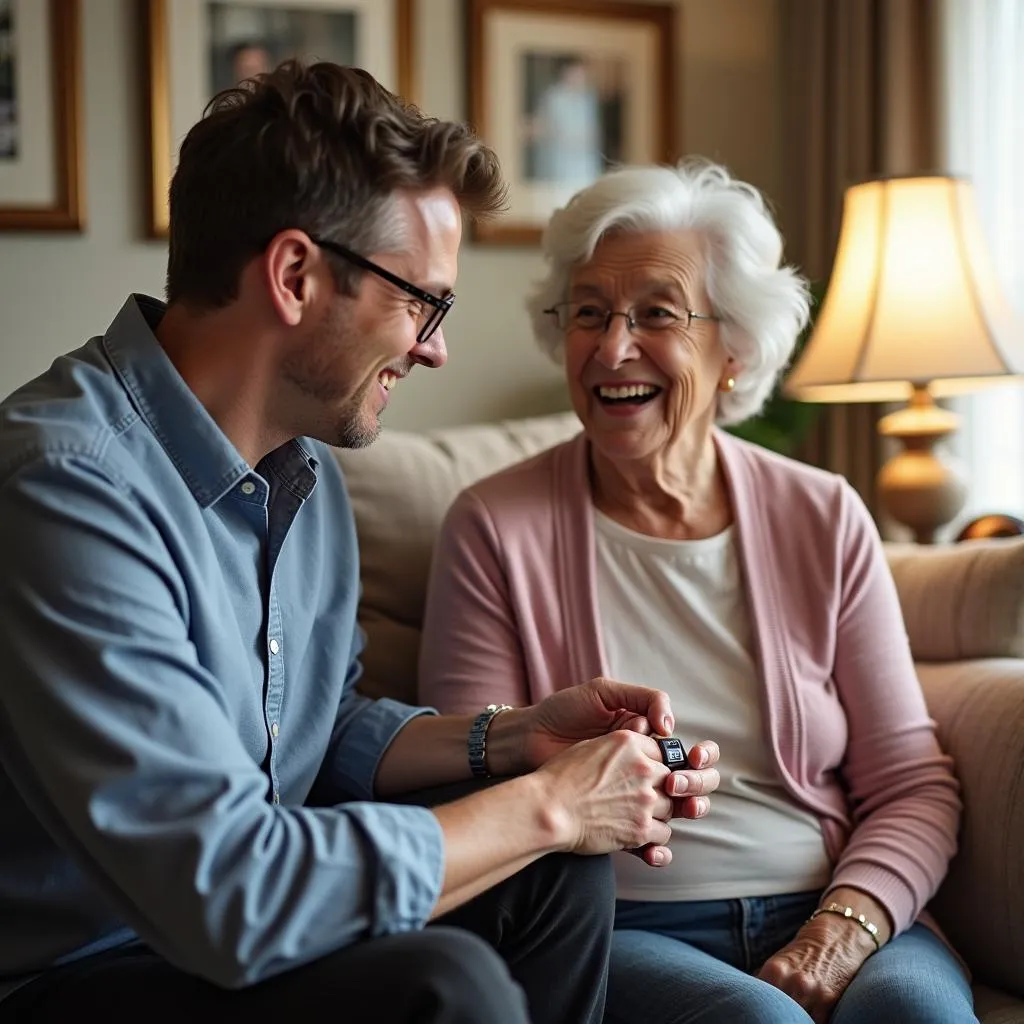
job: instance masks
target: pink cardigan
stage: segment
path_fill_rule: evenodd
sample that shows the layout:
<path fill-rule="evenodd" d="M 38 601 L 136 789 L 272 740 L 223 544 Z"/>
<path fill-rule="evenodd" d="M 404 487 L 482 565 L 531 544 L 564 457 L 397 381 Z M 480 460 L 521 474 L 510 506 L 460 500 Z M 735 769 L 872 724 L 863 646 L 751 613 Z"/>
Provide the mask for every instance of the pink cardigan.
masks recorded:
<path fill-rule="evenodd" d="M 915 672 L 895 589 L 874 524 L 860 500 L 843 478 L 817 470 L 716 431 L 715 438 L 732 500 L 772 749 L 782 781 L 795 798 L 819 817 L 834 870 L 833 884 L 860 887 L 887 907 L 898 934 L 915 921 L 942 881 L 955 848 L 961 806 L 950 760 L 940 751 Z M 434 554 L 420 660 L 420 699 L 444 711 L 469 712 L 495 701 L 525 706 L 565 687 L 607 673 L 599 635 L 587 444 L 583 434 L 464 490 L 448 513 Z M 676 707 L 677 728 L 686 736 L 686 708 Z"/>

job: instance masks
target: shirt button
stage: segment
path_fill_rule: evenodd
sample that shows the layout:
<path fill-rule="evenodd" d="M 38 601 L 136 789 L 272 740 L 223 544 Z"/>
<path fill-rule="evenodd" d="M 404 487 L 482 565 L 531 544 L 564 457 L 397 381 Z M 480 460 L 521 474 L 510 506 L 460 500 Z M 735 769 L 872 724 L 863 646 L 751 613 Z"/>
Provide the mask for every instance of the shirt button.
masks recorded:
<path fill-rule="evenodd" d="M 256 485 L 251 481 L 247 480 L 242 483 L 240 488 L 243 494 L 247 495 L 252 495 L 256 489 Z"/>
<path fill-rule="evenodd" d="M 269 649 L 271 654 L 275 655 L 279 653 L 280 648 L 280 644 L 276 638 L 272 638 L 269 642 Z"/>
<path fill-rule="evenodd" d="M 271 735 L 276 738 L 279 734 L 279 726 L 277 722 L 271 724 Z"/>
<path fill-rule="evenodd" d="M 280 797 L 279 792 L 275 791 L 273 794 L 273 804 L 277 805 L 280 804 Z"/>

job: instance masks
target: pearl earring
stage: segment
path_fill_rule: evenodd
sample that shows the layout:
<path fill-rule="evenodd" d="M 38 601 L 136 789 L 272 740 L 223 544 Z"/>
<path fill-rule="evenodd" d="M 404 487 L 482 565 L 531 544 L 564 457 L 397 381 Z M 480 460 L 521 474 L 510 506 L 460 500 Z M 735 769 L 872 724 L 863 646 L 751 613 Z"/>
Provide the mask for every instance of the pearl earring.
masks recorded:
<path fill-rule="evenodd" d="M 736 385 L 736 381 L 734 377 L 730 376 L 725 380 L 721 386 L 721 390 L 727 392 L 732 392 Z"/>

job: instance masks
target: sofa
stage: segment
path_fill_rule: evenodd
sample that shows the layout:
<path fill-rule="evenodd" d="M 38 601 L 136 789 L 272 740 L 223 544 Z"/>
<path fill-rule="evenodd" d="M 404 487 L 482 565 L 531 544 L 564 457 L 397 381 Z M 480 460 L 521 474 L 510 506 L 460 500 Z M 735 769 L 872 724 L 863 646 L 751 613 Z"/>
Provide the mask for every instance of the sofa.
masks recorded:
<path fill-rule="evenodd" d="M 1024 1024 L 1024 537 L 924 548 L 913 545 L 888 545 L 887 550 L 919 676 L 943 746 L 955 760 L 965 807 L 958 852 L 930 909 L 972 971 L 977 1015 L 984 1024 Z M 373 447 L 335 452 L 346 477 L 359 532 L 363 592 L 359 617 L 367 636 L 362 691 L 416 703 L 416 665 L 426 586 L 434 540 L 444 514 L 459 490 L 486 475 L 572 436 L 580 428 L 573 413 L 415 433 L 386 429 Z"/>

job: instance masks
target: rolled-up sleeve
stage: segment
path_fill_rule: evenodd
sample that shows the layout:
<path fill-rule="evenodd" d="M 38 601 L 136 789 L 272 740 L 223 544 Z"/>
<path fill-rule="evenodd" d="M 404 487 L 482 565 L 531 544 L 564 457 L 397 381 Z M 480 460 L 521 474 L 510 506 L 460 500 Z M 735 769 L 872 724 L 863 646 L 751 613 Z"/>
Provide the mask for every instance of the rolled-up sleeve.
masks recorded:
<path fill-rule="evenodd" d="M 444 871 L 444 837 L 436 817 L 426 808 L 355 802 L 328 807 L 285 807 L 268 800 L 268 780 L 243 745 L 219 681 L 200 662 L 188 631 L 188 591 L 158 529 L 128 487 L 100 463 L 77 455 L 35 459 L 7 478 L 0 492 L 0 535 L 5 569 L 0 576 L 1 629 L 8 661 L 0 679 L 0 747 L 4 768 L 40 823 L 141 936 L 172 963 L 226 987 L 243 986 L 369 937 L 423 927 L 439 897 Z M 330 759 L 339 789 L 370 798 L 376 764 L 391 738 L 417 710 L 383 701 L 375 705 L 349 692 L 334 734 L 349 756 Z"/>
<path fill-rule="evenodd" d="M 318 804 L 330 804 L 349 799 L 373 799 L 377 769 L 384 754 L 394 738 L 409 721 L 422 715 L 437 715 L 434 708 L 415 707 L 387 698 L 371 699 L 356 693 L 355 685 L 361 673 L 361 666 L 358 656 L 365 644 L 365 636 L 359 626 L 355 625 L 351 647 L 352 659 L 348 667 L 345 688 L 345 698 L 341 703 L 335 720 L 329 749 L 311 795 L 312 801 Z"/>
<path fill-rule="evenodd" d="M 317 782 L 317 794 L 336 791 L 341 799 L 373 799 L 377 769 L 385 751 L 399 731 L 412 719 L 427 714 L 437 714 L 433 709 L 416 708 L 385 698 L 373 700 L 353 693 L 342 706 L 332 739 L 331 748 L 322 773 Z"/>

